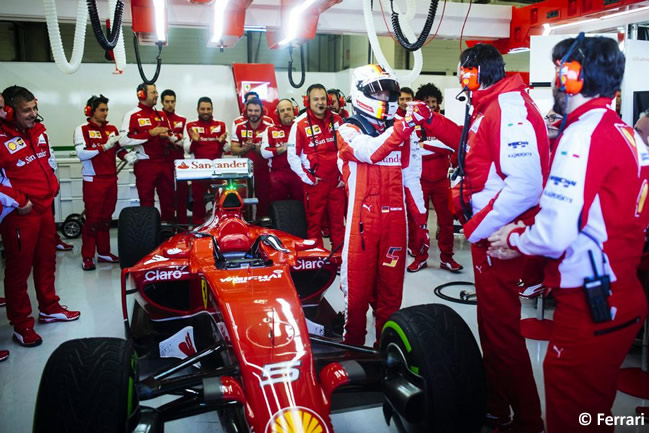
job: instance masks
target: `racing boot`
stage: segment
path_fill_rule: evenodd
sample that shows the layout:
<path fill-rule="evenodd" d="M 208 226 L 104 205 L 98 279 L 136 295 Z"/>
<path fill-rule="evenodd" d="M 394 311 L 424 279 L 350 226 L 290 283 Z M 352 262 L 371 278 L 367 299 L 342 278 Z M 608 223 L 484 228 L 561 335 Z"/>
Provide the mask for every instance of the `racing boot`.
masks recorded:
<path fill-rule="evenodd" d="M 69 251 L 73 249 L 73 245 L 63 242 L 61 238 L 57 235 L 56 251 Z"/>
<path fill-rule="evenodd" d="M 440 267 L 453 273 L 457 273 L 461 271 L 464 267 L 458 263 L 451 257 L 449 257 L 445 258 L 441 257 Z"/>
<path fill-rule="evenodd" d="M 29 327 L 27 328 L 14 328 L 13 339 L 19 344 L 26 347 L 31 347 L 39 345 L 42 343 L 42 338 L 35 332 L 33 328 Z"/>
<path fill-rule="evenodd" d="M 119 257 L 109 252 L 110 253 L 104 254 L 99 254 L 97 255 L 98 259 L 98 263 L 119 263 Z"/>
<path fill-rule="evenodd" d="M 52 309 L 52 311 L 46 313 L 42 311 L 39 314 L 39 323 L 65 322 L 69 321 L 73 321 L 79 319 L 80 315 L 79 311 L 68 310 L 66 306 L 58 305 Z"/>
<path fill-rule="evenodd" d="M 4 297 L 0 297 L 0 307 L 5 306 L 6 304 L 6 299 Z"/>
<path fill-rule="evenodd" d="M 0 350 L 0 362 L 5 361 L 9 356 L 9 351 L 7 350 Z"/>
<path fill-rule="evenodd" d="M 85 271 L 95 270 L 97 268 L 96 267 L 92 259 L 90 258 L 84 258 L 82 261 L 82 269 Z"/>
<path fill-rule="evenodd" d="M 421 260 L 415 259 L 407 268 L 407 272 L 413 273 L 418 272 L 418 271 L 427 267 L 427 261 L 425 260 Z"/>

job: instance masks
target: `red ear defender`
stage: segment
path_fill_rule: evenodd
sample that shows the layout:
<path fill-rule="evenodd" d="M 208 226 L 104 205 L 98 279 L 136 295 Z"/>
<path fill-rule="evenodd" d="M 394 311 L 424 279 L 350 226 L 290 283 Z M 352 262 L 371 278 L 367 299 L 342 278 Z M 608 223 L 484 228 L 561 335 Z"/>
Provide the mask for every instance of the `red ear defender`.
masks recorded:
<path fill-rule="evenodd" d="M 480 84 L 479 80 L 480 76 L 480 70 L 475 67 L 466 67 L 460 66 L 459 77 L 460 83 L 463 88 L 467 88 L 471 91 L 479 90 Z"/>
<path fill-rule="evenodd" d="M 11 106 L 7 105 L 5 105 L 4 108 L 5 114 L 6 112 L 6 116 L 5 120 L 9 122 L 13 122 L 14 118 L 14 110 Z"/>
<path fill-rule="evenodd" d="M 299 114 L 299 107 L 297 105 L 293 104 L 292 103 L 293 107 L 294 117 L 297 117 Z"/>
<path fill-rule="evenodd" d="M 339 96 L 338 101 L 339 99 L 339 107 L 342 108 L 346 105 L 346 102 L 344 97 L 343 96 Z"/>
<path fill-rule="evenodd" d="M 144 90 L 140 89 L 137 92 L 137 96 L 139 100 L 145 100 L 146 98 L 146 92 Z"/>
<path fill-rule="evenodd" d="M 91 117 L 92 115 L 92 111 L 93 111 L 91 106 L 90 105 L 86 105 L 84 109 L 84 113 L 86 117 Z"/>
<path fill-rule="evenodd" d="M 309 108 L 309 94 L 305 94 L 303 97 L 303 104 L 305 108 Z"/>
<path fill-rule="evenodd" d="M 575 60 L 563 63 L 558 67 L 556 75 L 556 86 L 560 91 L 570 95 L 575 95 L 581 92 L 584 84 L 584 80 L 582 76 L 582 66 L 578 61 Z"/>
<path fill-rule="evenodd" d="M 334 101 L 334 99 L 333 95 L 328 93 L 327 96 L 327 101 L 328 107 L 332 105 Z"/>

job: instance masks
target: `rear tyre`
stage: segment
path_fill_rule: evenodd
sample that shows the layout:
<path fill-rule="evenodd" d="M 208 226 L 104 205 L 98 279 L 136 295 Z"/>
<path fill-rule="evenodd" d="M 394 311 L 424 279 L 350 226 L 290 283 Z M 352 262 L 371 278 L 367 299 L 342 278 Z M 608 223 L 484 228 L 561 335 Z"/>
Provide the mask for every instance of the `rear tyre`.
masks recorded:
<path fill-rule="evenodd" d="M 400 376 L 412 382 L 413 375 L 422 377 L 424 385 L 424 406 L 419 419 L 409 421 L 396 411 L 397 424 L 402 424 L 405 431 L 412 433 L 472 433 L 480 430 L 485 415 L 486 389 L 481 353 L 470 329 L 460 316 L 453 310 L 447 306 L 439 304 L 429 304 L 406 308 L 394 313 L 384 327 L 381 338 L 381 352 L 387 360 L 386 380 Z M 406 365 L 394 362 L 399 359 L 403 359 Z"/>
<path fill-rule="evenodd" d="M 136 357 L 131 345 L 125 340 L 114 338 L 90 338 L 72 340 L 62 343 L 51 355 L 44 369 L 37 397 L 34 420 L 34 433 L 64 432 L 85 433 L 123 433 L 128 430 L 128 426 L 134 426 L 140 413 L 138 397 L 135 388 L 137 373 Z"/>
<path fill-rule="evenodd" d="M 144 257 L 157 247 L 161 242 L 161 231 L 160 212 L 154 207 L 127 207 L 120 212 L 118 230 L 118 252 L 120 259 L 120 268 L 124 268 L 133 266 Z"/>
<path fill-rule="evenodd" d="M 272 227 L 295 236 L 302 238 L 307 238 L 307 228 L 306 215 L 303 202 L 296 200 L 283 200 L 281 201 L 275 201 L 271 203 L 269 213 L 271 220 Z"/>

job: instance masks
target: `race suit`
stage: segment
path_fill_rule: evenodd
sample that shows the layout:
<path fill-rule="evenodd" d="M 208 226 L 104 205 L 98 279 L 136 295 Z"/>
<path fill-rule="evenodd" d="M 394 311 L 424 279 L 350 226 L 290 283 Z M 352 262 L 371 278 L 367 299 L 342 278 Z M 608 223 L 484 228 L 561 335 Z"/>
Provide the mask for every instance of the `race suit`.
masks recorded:
<path fill-rule="evenodd" d="M 140 103 L 137 108 L 127 113 L 124 117 L 120 131 L 120 145 L 126 149 L 134 146 L 138 159 L 134 165 L 134 171 L 136 178 L 136 185 L 141 206 L 154 207 L 154 193 L 158 194 L 162 220 L 172 222 L 174 218 L 173 201 L 174 203 L 173 174 L 169 162 L 171 153 L 176 150 L 176 146 L 170 142 L 168 138 L 159 136 L 150 136 L 149 131 L 154 128 L 160 126 L 173 129 L 165 116 L 153 108 Z"/>
<path fill-rule="evenodd" d="M 308 227 L 306 236 L 317 240 L 317 246 L 323 247 L 321 231 L 323 218 L 326 212 L 329 220 L 332 249 L 338 248 L 342 244 L 344 237 L 344 226 L 343 221 L 345 202 L 345 191 L 341 183 L 341 174 L 337 166 L 337 141 L 336 130 L 342 122 L 339 116 L 327 110 L 323 119 L 318 119 L 309 109 L 298 117 L 292 126 L 288 143 L 287 158 L 292 170 L 298 175 L 303 183 L 304 199 Z"/>
<path fill-rule="evenodd" d="M 83 196 L 85 211 L 85 220 L 82 231 L 82 259 L 94 259 L 96 247 L 98 254 L 107 256 L 111 252 L 109 231 L 117 200 L 117 181 L 116 156 L 118 152 L 122 155 L 127 152 L 118 145 L 105 151 L 103 145 L 112 137 L 120 135 L 115 125 L 105 123 L 101 126 L 89 121 L 87 123 L 79 126 L 75 129 L 73 137 L 76 153 L 82 164 L 83 190 Z"/>
<path fill-rule="evenodd" d="M 341 286 L 346 302 L 346 318 L 344 340 L 347 344 L 361 345 L 365 344 L 367 308 L 371 303 L 375 313 L 376 341 L 379 341 L 383 326 L 391 315 L 400 308 L 406 263 L 407 229 L 405 194 L 405 181 L 415 181 L 417 190 L 417 181 L 421 165 L 417 140 L 411 139 L 412 128 L 406 128 L 401 120 L 381 134 L 377 132 L 370 135 L 355 123 L 345 123 L 337 130 L 341 146 L 339 153 L 349 201 L 341 270 Z M 422 205 L 422 193 L 415 199 Z"/>
<path fill-rule="evenodd" d="M 288 145 L 287 143 L 292 125 L 281 125 L 268 128 L 263 136 L 261 151 L 262 156 L 269 160 L 271 185 L 271 201 L 286 200 L 303 200 L 303 193 L 302 182 L 298 176 L 293 172 L 287 160 L 287 156 L 286 147 L 284 153 L 278 153 L 280 147 Z"/>
<path fill-rule="evenodd" d="M 225 139 L 219 142 L 219 138 L 226 132 L 225 122 L 212 119 L 208 121 L 198 120 L 187 124 L 187 136 L 191 143 L 189 150 L 196 159 L 214 159 L 221 158 L 223 154 Z M 206 209 L 204 197 L 210 183 L 210 181 L 204 180 L 194 180 L 192 183 L 192 195 L 193 199 L 192 218 L 192 223 L 196 225 L 204 223 L 206 214 Z M 191 132 L 193 131 L 199 134 L 199 141 L 191 140 Z"/>
<path fill-rule="evenodd" d="M 588 413 L 595 418 L 588 432 L 614 432 L 614 426 L 596 422 L 597 415 L 611 416 L 611 408 L 617 392 L 617 373 L 647 315 L 647 300 L 637 276 L 648 220 L 648 150 L 640 136 L 609 107 L 611 98 L 597 98 L 587 102 L 568 115 L 566 126 L 554 151 L 552 167 L 540 203 L 541 208 L 532 226 L 515 230 L 507 239 L 510 246 L 527 255 L 549 257 L 545 271 L 545 285 L 552 288 L 557 305 L 553 317 L 553 329 L 544 363 L 544 378 L 546 397 L 547 433 L 587 430 L 578 423 L 580 414 Z M 586 278 L 595 277 L 589 254 L 592 254 L 598 275 L 608 275 L 611 282 L 611 294 L 608 299 L 613 320 L 603 323 L 593 323 L 583 287 Z"/>
<path fill-rule="evenodd" d="M 0 231 L 5 251 L 5 268 L 4 285 L 6 301 L 7 316 L 11 324 L 16 328 L 33 328 L 34 320 L 31 316 L 32 309 L 27 290 L 27 281 L 32 270 L 39 311 L 50 311 L 58 305 L 59 298 L 55 293 L 56 243 L 56 230 L 52 209 L 53 200 L 59 189 L 59 184 L 53 170 L 48 161 L 50 157 L 49 141 L 44 124 L 36 123 L 33 128 L 23 131 L 18 131 L 10 124 L 3 122 L 0 125 L 0 200 L 2 204 L 4 218 L 0 224 Z M 33 204 L 32 210 L 24 215 L 19 215 L 15 209 L 26 206 L 29 200 Z"/>
<path fill-rule="evenodd" d="M 550 153 L 546 128 L 541 114 L 528 94 L 520 75 L 514 75 L 503 79 L 488 88 L 472 92 L 473 111 L 466 148 L 465 177 L 452 191 L 455 209 L 463 223 L 464 234 L 471 243 L 477 299 L 477 316 L 488 387 L 488 413 L 499 419 L 509 419 L 512 406 L 515 431 L 538 433 L 543 430 L 539 399 L 525 342 L 519 329 L 521 307 L 518 292 L 518 284 L 526 262 L 525 258 L 504 261 L 488 257 L 486 239 L 499 228 L 515 220 L 532 222 L 548 171 Z M 462 128 L 436 113 L 430 123 L 422 124 L 427 136 L 435 136 L 446 145 L 458 149 Z"/>

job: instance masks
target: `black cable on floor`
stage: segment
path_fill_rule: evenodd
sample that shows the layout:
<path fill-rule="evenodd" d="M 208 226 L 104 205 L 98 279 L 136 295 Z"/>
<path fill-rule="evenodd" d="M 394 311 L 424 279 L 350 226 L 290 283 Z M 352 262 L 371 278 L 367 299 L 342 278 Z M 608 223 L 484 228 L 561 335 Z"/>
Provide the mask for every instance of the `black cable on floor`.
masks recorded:
<path fill-rule="evenodd" d="M 445 283 L 435 287 L 433 290 L 435 295 L 436 295 L 442 299 L 451 302 L 469 305 L 477 305 L 477 300 L 472 301 L 459 298 L 452 297 L 444 294 L 442 290 L 447 287 L 456 286 L 474 286 L 474 282 L 460 281 L 454 281 Z"/>

